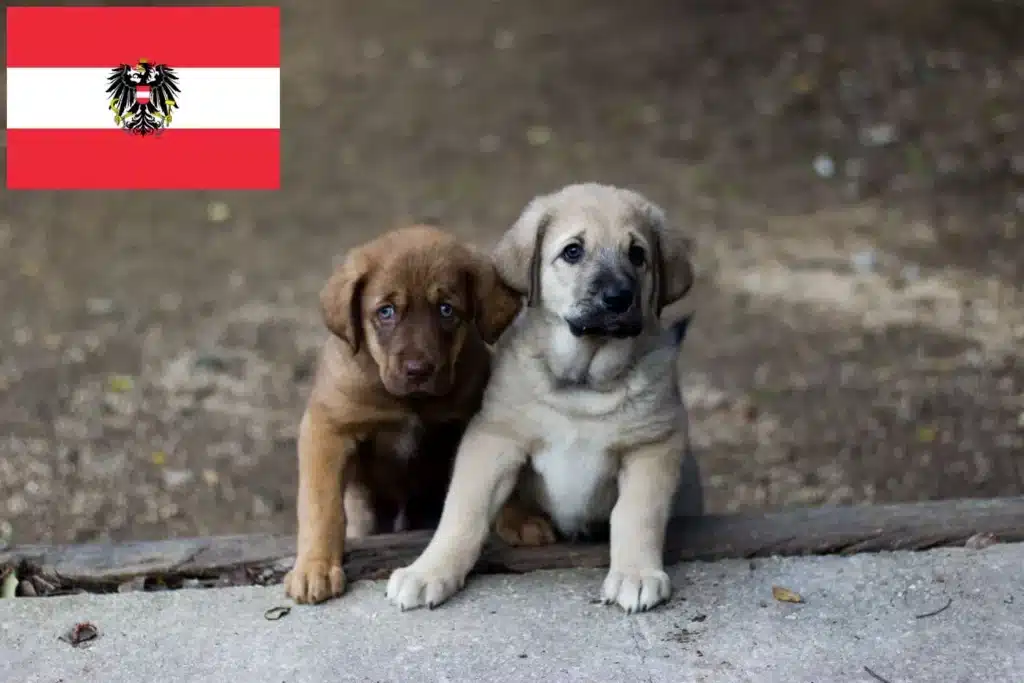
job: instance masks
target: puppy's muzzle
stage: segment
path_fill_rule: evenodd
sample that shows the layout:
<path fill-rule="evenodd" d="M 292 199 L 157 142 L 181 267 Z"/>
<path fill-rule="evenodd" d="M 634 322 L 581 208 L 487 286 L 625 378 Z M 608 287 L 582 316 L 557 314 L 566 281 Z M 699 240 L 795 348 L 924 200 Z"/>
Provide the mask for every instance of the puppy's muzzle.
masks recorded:
<path fill-rule="evenodd" d="M 447 375 L 438 364 L 426 357 L 405 357 L 398 360 L 385 378 L 385 384 L 390 393 L 401 396 L 424 395 L 431 395 L 436 396 L 445 394 L 450 388 Z"/>
<path fill-rule="evenodd" d="M 639 302 L 636 284 L 631 278 L 615 277 L 600 283 L 591 299 L 582 306 L 580 314 L 567 319 L 570 330 L 575 336 L 599 336 L 621 338 L 638 336 L 643 331 L 643 312 Z"/>

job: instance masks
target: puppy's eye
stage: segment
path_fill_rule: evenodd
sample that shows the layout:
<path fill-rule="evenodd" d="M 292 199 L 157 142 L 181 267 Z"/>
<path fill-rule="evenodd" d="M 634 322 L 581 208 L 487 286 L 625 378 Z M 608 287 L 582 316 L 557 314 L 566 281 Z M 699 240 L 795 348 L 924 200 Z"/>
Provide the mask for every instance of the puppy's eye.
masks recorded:
<path fill-rule="evenodd" d="M 455 312 L 453 306 L 448 303 L 441 303 L 439 306 L 439 311 L 440 315 L 444 318 L 449 318 L 453 317 Z"/>
<path fill-rule="evenodd" d="M 582 245 L 575 243 L 571 243 L 564 248 L 561 253 L 561 258 L 568 263 L 573 264 L 577 263 L 582 259 L 584 252 Z"/>
<path fill-rule="evenodd" d="M 646 252 L 643 247 L 633 244 L 628 248 L 628 257 L 631 263 L 636 267 L 642 267 L 646 262 Z"/>
<path fill-rule="evenodd" d="M 390 304 L 386 304 L 377 309 L 376 314 L 379 319 L 383 321 L 388 321 L 394 318 L 395 314 L 395 310 L 394 306 Z"/>

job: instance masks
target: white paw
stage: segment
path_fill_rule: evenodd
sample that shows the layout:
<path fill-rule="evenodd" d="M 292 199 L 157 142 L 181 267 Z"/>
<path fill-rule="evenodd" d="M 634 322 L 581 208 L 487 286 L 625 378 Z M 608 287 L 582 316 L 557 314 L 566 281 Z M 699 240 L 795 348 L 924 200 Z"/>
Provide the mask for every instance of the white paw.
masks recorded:
<path fill-rule="evenodd" d="M 404 611 L 425 606 L 432 609 L 448 599 L 464 585 L 465 577 L 456 575 L 442 569 L 418 568 L 415 563 L 407 567 L 395 570 L 390 576 L 385 597 Z"/>
<path fill-rule="evenodd" d="M 671 594 L 671 583 L 667 573 L 658 569 L 643 570 L 626 572 L 611 570 L 603 581 L 602 596 L 604 604 L 617 604 L 628 613 L 642 612 L 650 609 L 668 600 Z"/>

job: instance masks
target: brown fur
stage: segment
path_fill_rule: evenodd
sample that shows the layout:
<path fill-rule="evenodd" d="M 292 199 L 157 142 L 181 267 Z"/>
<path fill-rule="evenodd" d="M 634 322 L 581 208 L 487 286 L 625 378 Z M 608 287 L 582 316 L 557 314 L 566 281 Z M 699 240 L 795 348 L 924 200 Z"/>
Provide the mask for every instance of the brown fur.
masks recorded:
<path fill-rule="evenodd" d="M 439 517 L 456 448 L 466 423 L 477 412 L 490 371 L 490 352 L 486 344 L 494 341 L 520 310 L 521 297 L 501 283 L 489 259 L 437 228 L 414 226 L 390 232 L 350 252 L 320 293 L 325 323 L 332 335 L 325 343 L 298 438 L 299 483 L 297 560 L 285 581 L 286 592 L 298 602 L 316 603 L 345 591 L 342 563 L 345 539 L 404 528 L 432 528 Z M 410 377 L 409 363 L 414 363 L 417 375 Z"/>

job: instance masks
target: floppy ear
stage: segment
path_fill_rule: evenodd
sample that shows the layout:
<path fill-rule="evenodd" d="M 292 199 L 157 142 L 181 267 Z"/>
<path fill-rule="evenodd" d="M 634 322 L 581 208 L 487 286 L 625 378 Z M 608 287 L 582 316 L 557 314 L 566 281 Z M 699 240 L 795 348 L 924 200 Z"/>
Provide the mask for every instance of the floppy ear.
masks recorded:
<path fill-rule="evenodd" d="M 681 231 L 668 225 L 661 210 L 654 207 L 650 213 L 654 272 L 653 298 L 655 297 L 654 311 L 659 316 L 664 308 L 679 301 L 688 293 L 694 282 L 694 272 L 691 259 L 693 241 Z"/>
<path fill-rule="evenodd" d="M 362 291 L 372 267 L 372 261 L 363 250 L 357 249 L 349 252 L 343 263 L 335 269 L 320 293 L 321 310 L 326 327 L 335 335 L 349 344 L 354 354 L 358 352 L 362 341 L 362 320 L 361 301 Z"/>
<path fill-rule="evenodd" d="M 503 236 L 492 252 L 493 261 L 499 276 L 504 283 L 513 290 L 526 297 L 528 306 L 534 306 L 540 298 L 540 287 L 541 249 L 547 226 L 552 219 L 543 197 L 534 199 L 529 203 L 515 223 Z"/>
<path fill-rule="evenodd" d="M 485 254 L 473 252 L 474 265 L 471 271 L 471 293 L 473 297 L 473 312 L 476 326 L 483 340 L 489 344 L 494 344 L 507 327 L 512 323 L 522 306 L 522 296 L 503 282 L 491 260 Z"/>

